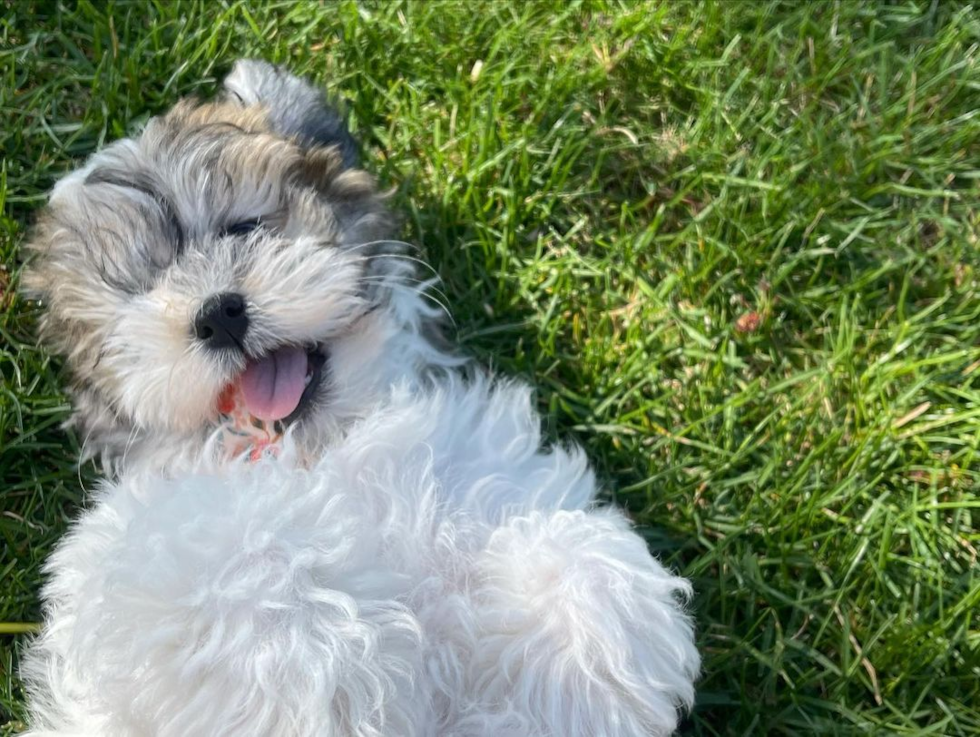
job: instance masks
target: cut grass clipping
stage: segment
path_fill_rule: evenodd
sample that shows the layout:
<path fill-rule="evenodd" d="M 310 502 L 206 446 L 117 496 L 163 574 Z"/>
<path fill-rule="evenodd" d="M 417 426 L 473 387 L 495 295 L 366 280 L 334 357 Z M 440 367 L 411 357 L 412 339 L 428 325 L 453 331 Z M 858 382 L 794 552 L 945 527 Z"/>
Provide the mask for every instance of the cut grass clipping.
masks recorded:
<path fill-rule="evenodd" d="M 552 437 L 570 437 L 587 448 L 615 502 L 629 510 L 655 552 L 692 579 L 704 671 L 687 734 L 980 734 L 980 609 L 978 459 L 980 440 L 979 180 L 980 176 L 980 10 L 956 2 L 820 3 L 676 2 L 390 2 L 14 2 L 0 14 L 0 204 L 0 471 L 0 722 L 3 735 L 17 732 L 24 718 L 23 691 L 14 673 L 27 628 L 39 621 L 40 567 L 93 486 L 93 471 L 75 464 L 78 440 L 58 429 L 67 412 L 60 367 L 34 345 L 35 306 L 17 296 L 18 250 L 46 191 L 74 162 L 190 93 L 209 94 L 238 55 L 264 57 L 311 76 L 347 101 L 370 170 L 398 191 L 392 206 L 405 215 L 403 238 L 424 245 L 465 348 L 504 374 L 533 380 Z"/>

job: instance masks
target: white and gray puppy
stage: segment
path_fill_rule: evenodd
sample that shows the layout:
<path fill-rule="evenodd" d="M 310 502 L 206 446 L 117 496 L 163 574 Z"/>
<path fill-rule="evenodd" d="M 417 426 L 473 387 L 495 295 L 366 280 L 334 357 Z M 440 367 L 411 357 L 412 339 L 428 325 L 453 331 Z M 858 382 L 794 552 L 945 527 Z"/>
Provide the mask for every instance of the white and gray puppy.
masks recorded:
<path fill-rule="evenodd" d="M 438 316 L 390 237 L 391 221 L 370 177 L 356 168 L 356 147 L 341 120 L 310 85 L 261 61 L 238 62 L 215 103 L 181 102 L 134 138 L 115 142 L 57 184 L 36 231 L 25 286 L 43 301 L 42 335 L 71 368 L 75 423 L 89 453 L 107 460 L 110 476 L 49 562 L 45 627 L 27 656 L 23 672 L 30 693 L 33 735 L 587 736 L 668 734 L 691 702 L 699 659 L 682 602 L 690 587 L 655 561 L 619 511 L 595 508 L 596 484 L 580 450 L 543 447 L 528 388 L 511 382 L 494 382 L 428 340 Z"/>

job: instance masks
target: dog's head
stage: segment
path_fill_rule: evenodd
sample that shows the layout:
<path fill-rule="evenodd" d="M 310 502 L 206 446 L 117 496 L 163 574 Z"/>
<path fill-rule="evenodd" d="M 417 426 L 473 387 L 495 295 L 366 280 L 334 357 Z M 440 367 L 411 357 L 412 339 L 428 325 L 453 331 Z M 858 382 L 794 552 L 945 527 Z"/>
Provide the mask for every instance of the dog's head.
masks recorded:
<path fill-rule="evenodd" d="M 73 376 L 74 419 L 90 451 L 118 457 L 140 439 L 159 444 L 197 443 L 217 423 L 231 390 L 253 419 L 317 436 L 358 411 L 380 384 L 417 369 L 430 349 L 421 334 L 430 313 L 405 280 L 407 266 L 387 247 L 391 222 L 369 175 L 356 168 L 356 147 L 341 118 L 325 104 L 323 95 L 301 80 L 262 62 L 240 61 L 226 80 L 221 98 L 208 104 L 182 100 L 167 114 L 150 121 L 138 137 L 115 142 L 57 184 L 30 245 L 33 258 L 23 283 L 43 303 L 42 334 L 51 348 L 66 357 Z"/>

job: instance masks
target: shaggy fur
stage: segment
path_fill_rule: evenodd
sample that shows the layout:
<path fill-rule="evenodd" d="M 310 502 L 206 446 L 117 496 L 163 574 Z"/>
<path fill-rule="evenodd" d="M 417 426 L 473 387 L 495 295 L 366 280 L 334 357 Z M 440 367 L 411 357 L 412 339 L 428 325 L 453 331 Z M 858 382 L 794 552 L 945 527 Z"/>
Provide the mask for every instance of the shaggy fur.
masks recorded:
<path fill-rule="evenodd" d="M 25 662 L 35 735 L 549 736 L 666 735 L 674 729 L 680 709 L 691 704 L 699 660 L 681 603 L 690 586 L 655 562 L 620 511 L 595 508 L 596 484 L 580 451 L 543 447 L 528 388 L 456 369 L 460 361 L 424 339 L 437 315 L 387 236 L 389 220 L 368 176 L 353 168 L 357 149 L 342 123 L 309 85 L 261 62 L 238 62 L 218 103 L 181 103 L 134 139 L 115 143 L 57 185 L 33 245 L 36 260 L 26 282 L 47 304 L 42 333 L 74 372 L 75 423 L 85 435 L 87 449 L 109 461 L 109 479 L 49 562 L 45 626 Z M 328 373 L 307 411 L 288 427 L 278 458 L 229 458 L 219 439 L 218 396 L 250 360 L 284 345 L 314 345 L 328 357 Z M 209 296 L 231 289 L 245 296 L 251 322 L 239 351 L 205 350 L 190 326 Z M 262 225 L 243 235 L 233 224 L 258 219 Z"/>

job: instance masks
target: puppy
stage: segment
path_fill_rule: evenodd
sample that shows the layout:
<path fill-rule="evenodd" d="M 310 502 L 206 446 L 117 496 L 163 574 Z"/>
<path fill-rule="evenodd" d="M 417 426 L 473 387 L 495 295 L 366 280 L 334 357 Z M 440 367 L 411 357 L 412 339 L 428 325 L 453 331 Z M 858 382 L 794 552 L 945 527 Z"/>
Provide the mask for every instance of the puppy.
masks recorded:
<path fill-rule="evenodd" d="M 34 237 L 25 285 L 44 305 L 41 335 L 71 368 L 73 417 L 87 453 L 104 459 L 108 478 L 48 564 L 44 628 L 24 662 L 34 735 L 550 736 L 666 735 L 692 701 L 699 660 L 683 601 L 691 587 L 653 559 L 620 511 L 595 508 L 596 483 L 580 450 L 544 447 L 527 387 L 491 379 L 433 341 L 439 316 L 391 233 L 392 222 L 370 176 L 357 168 L 357 148 L 341 119 L 309 84 L 261 61 L 239 61 L 215 102 L 182 101 L 134 138 L 115 142 L 57 184 Z"/>

